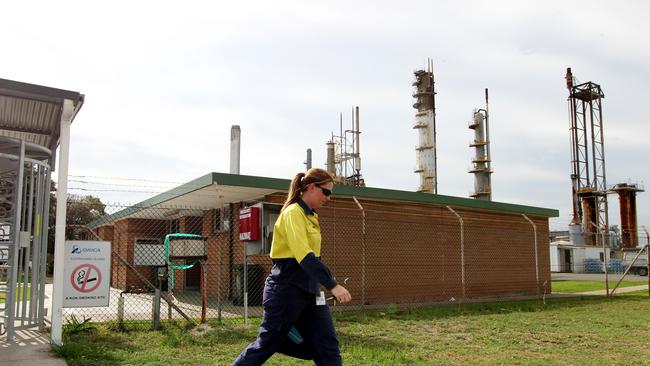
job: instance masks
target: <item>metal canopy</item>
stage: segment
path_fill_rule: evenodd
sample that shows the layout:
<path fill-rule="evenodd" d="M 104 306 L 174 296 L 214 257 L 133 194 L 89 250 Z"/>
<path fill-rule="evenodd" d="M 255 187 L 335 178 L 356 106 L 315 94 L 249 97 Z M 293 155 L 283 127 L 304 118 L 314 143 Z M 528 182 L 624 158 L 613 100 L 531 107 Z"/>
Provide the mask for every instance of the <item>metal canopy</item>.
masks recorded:
<path fill-rule="evenodd" d="M 0 79 L 0 135 L 3 139 L 0 149 L 10 149 L 13 145 L 20 146 L 20 152 L 18 156 L 0 150 L 3 158 L 16 161 L 13 174 L 16 182 L 13 196 L 16 203 L 10 234 L 8 287 L 6 305 L 2 315 L 5 320 L 7 339 L 11 341 L 18 321 L 20 326 L 34 325 L 34 309 L 40 310 L 37 321 L 43 328 L 45 269 L 45 252 L 47 245 L 48 232 L 46 225 L 42 236 L 31 235 L 29 229 L 37 226 L 32 225 L 32 218 L 45 213 L 43 222 L 47 223 L 50 203 L 49 196 L 49 188 L 55 159 L 54 154 L 59 146 L 59 157 L 56 218 L 56 227 L 64 227 L 66 220 L 66 206 L 70 129 L 70 125 L 83 104 L 85 97 L 81 93 L 3 79 Z M 54 278 L 53 283 L 51 336 L 53 344 L 62 345 L 62 315 L 63 256 L 65 236 L 64 230 L 55 230 Z M 19 313 L 16 305 L 18 283 L 31 283 L 31 287 L 23 284 L 22 289 L 33 288 L 30 303 L 30 313 L 26 313 L 26 295 L 23 289 L 23 304 Z M 22 199 L 29 200 L 29 214 L 24 217 L 21 213 Z M 27 232 L 28 246 L 18 245 L 20 232 Z M 32 267 L 32 276 L 28 278 L 29 267 L 25 265 L 31 261 L 32 266 L 41 263 L 38 272 Z M 38 176 L 38 190 L 34 191 L 33 175 Z M 35 296 L 37 287 L 40 292 L 37 309 Z M 30 180 L 29 186 L 23 184 L 28 176 Z M 36 197 L 36 205 L 32 207 L 32 197 Z M 36 253 L 43 250 L 41 257 L 36 258 Z M 31 212 L 32 208 L 37 208 L 36 212 Z M 21 282 L 18 276 L 23 276 Z"/>
<path fill-rule="evenodd" d="M 103 217 L 88 224 L 89 227 L 93 228 L 108 224 L 118 220 L 129 218 L 138 218 L 153 219 L 163 217 L 167 219 L 174 219 L 184 216 L 201 216 L 204 210 L 219 208 L 230 203 L 260 199 L 271 193 L 285 191 L 289 182 L 281 179 L 256 177 L 218 173 L 210 173 L 139 203 L 131 207 Z"/>
<path fill-rule="evenodd" d="M 16 138 L 43 146 L 54 152 L 59 144 L 61 115 L 65 98 L 74 102 L 74 117 L 81 107 L 84 101 L 84 95 L 76 92 L 14 81 L 0 78 L 0 136 L 4 136 Z"/>

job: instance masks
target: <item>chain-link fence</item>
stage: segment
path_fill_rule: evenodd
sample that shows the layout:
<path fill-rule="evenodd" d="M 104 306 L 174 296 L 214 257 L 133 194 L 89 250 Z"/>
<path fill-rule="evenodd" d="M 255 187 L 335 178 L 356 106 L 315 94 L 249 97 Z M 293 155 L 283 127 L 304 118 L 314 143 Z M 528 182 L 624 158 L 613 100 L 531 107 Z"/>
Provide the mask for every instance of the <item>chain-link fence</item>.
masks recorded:
<path fill-rule="evenodd" d="M 608 233 L 585 230 L 580 226 L 574 227 L 552 223 L 550 234 L 550 264 L 552 272 L 561 273 L 602 274 L 648 276 L 648 244 L 650 244 L 650 235 L 644 225 L 640 225 L 641 229 L 627 232 L 627 240 L 622 240 L 622 236 L 617 226 L 612 226 Z M 639 280 L 637 277 L 632 280 Z"/>
<path fill-rule="evenodd" d="M 550 292 L 549 239 L 547 218 L 508 213 L 489 212 L 455 207 L 400 203 L 383 203 L 339 197 L 318 212 L 322 235 L 322 259 L 330 267 L 338 282 L 348 288 L 354 298 L 350 304 L 331 306 L 335 310 L 359 310 L 390 304 L 409 304 L 456 303 L 479 298 L 514 296 L 539 296 Z M 263 283 L 271 268 L 269 254 L 273 224 L 278 214 L 282 197 L 267 197 L 261 219 L 261 234 L 256 242 L 239 241 L 239 208 L 251 204 L 232 203 L 217 209 L 164 205 L 153 207 L 105 205 L 103 218 L 68 231 L 68 239 L 109 240 L 112 246 L 109 307 L 63 309 L 66 319 L 88 317 L 97 322 L 112 322 L 121 327 L 151 327 L 152 319 L 215 319 L 222 322 L 241 321 L 249 316 L 261 316 Z M 205 255 L 173 257 L 165 246 L 165 236 L 177 233 L 201 235 L 206 241 Z"/>

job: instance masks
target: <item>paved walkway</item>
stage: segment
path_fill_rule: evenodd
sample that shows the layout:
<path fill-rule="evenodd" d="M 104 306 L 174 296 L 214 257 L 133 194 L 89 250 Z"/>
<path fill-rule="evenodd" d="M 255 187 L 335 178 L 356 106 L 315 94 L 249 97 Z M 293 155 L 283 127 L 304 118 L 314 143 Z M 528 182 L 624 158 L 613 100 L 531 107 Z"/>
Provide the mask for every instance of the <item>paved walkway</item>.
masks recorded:
<path fill-rule="evenodd" d="M 55 357 L 51 352 L 51 348 L 49 334 L 43 333 L 36 330 L 19 330 L 15 332 L 13 341 L 9 342 L 4 338 L 0 338 L 0 366 L 67 366 L 65 359 Z"/>
<path fill-rule="evenodd" d="M 648 285 L 639 285 L 641 286 L 621 287 L 617 288 L 615 292 L 615 294 L 631 292 L 639 291 L 648 290 Z M 582 295 L 595 296 L 599 295 L 606 296 L 606 290 L 601 290 L 590 291 L 578 293 L 574 294 L 576 295 Z M 609 291 L 611 296 L 612 287 L 610 287 Z M 615 285 L 614 283 L 612 286 Z"/>

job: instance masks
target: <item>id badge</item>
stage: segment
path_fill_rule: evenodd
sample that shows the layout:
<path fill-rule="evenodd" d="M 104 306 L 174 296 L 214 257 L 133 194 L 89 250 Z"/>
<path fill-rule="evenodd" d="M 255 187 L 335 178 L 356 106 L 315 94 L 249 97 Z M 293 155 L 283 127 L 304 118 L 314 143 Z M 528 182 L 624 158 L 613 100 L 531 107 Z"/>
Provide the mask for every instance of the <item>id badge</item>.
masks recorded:
<path fill-rule="evenodd" d="M 326 305 L 326 301 L 324 292 L 322 291 L 320 291 L 320 295 L 316 296 L 316 305 L 319 306 Z"/>

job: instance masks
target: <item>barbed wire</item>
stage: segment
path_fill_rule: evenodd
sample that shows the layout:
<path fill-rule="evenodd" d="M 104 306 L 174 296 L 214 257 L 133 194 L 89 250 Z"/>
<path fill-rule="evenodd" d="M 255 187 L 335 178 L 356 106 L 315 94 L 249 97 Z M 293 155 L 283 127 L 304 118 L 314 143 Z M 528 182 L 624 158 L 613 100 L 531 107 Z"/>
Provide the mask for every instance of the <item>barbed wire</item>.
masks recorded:
<path fill-rule="evenodd" d="M 108 177 L 97 176 L 83 175 L 74 175 L 70 174 L 69 173 L 68 178 L 72 177 L 75 178 L 85 178 L 100 179 L 113 180 L 136 181 L 147 182 L 160 183 L 179 184 L 183 184 L 183 182 L 168 181 L 158 180 L 154 180 L 135 178 Z"/>
<path fill-rule="evenodd" d="M 109 186 L 134 187 L 149 188 L 162 188 L 167 189 L 172 188 L 174 187 L 168 186 L 163 186 L 141 185 L 124 184 L 112 183 L 108 183 L 92 182 L 80 180 L 70 179 L 69 182 L 72 182 L 79 183 L 92 185 Z"/>
<path fill-rule="evenodd" d="M 78 190 L 92 192 L 115 192 L 136 193 L 164 193 L 161 191 L 142 191 L 122 190 L 101 189 L 94 189 L 78 187 L 70 187 L 67 189 L 72 190 Z"/>

